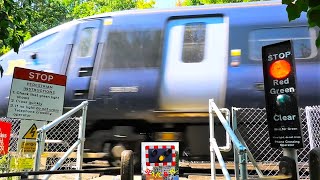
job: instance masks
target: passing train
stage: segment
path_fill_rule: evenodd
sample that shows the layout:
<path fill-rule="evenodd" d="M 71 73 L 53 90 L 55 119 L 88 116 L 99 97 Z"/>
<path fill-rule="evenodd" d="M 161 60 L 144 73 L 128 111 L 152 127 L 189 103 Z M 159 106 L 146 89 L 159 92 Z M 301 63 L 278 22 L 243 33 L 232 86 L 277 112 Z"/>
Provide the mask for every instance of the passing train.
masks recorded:
<path fill-rule="evenodd" d="M 261 51 L 261 46 L 290 39 L 293 43 L 296 61 L 299 106 L 316 105 L 320 103 L 320 53 L 314 42 L 320 29 L 308 27 L 305 13 L 298 19 L 289 23 L 285 6 L 279 1 L 261 1 L 257 2 L 198 6 L 167 9 L 132 10 L 102 14 L 72 21 L 46 31 L 26 41 L 17 53 L 11 51 L 1 57 L 0 63 L 4 70 L 3 76 L 0 80 L 1 85 L 0 98 L 0 116 L 6 116 L 8 100 L 14 67 L 22 67 L 67 75 L 67 82 L 64 109 L 69 110 L 85 100 L 89 101 L 85 148 L 86 152 L 104 152 L 112 157 L 116 164 L 117 156 L 113 152 L 120 149 L 128 148 L 139 152 L 141 141 L 180 141 L 181 157 L 204 159 L 209 156 L 208 100 L 212 97 L 219 107 L 265 107 Z M 223 144 L 225 138 L 224 131 L 218 126 L 215 133 L 219 144 Z"/>

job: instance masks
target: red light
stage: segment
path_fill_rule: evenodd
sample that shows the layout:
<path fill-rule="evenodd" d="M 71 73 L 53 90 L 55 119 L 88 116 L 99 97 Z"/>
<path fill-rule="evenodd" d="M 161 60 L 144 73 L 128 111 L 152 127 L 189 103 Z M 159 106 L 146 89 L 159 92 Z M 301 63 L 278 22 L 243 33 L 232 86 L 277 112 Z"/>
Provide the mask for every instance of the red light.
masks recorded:
<path fill-rule="evenodd" d="M 289 75 L 291 71 L 291 67 L 290 63 L 285 60 L 277 60 L 272 63 L 270 67 L 269 72 L 272 77 L 276 79 L 281 79 L 285 78 Z"/>

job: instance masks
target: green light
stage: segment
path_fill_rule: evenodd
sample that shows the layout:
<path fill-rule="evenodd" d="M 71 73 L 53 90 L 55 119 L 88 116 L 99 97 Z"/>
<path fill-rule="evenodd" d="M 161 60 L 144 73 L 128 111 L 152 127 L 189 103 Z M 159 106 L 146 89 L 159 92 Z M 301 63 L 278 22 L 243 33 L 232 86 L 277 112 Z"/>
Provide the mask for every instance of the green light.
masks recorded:
<path fill-rule="evenodd" d="M 287 112 L 288 109 L 290 105 L 291 101 L 291 97 L 289 95 L 283 94 L 279 94 L 281 95 L 278 95 L 276 100 L 277 108 L 280 112 L 278 113 L 283 113 Z"/>

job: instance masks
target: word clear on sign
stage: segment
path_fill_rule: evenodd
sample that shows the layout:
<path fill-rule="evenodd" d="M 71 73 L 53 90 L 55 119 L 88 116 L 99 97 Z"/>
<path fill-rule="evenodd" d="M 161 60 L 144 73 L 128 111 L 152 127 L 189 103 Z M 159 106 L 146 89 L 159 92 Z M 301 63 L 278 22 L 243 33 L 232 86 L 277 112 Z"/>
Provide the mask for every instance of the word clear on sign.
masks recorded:
<path fill-rule="evenodd" d="M 8 153 L 10 137 L 11 129 L 11 123 L 0 121 L 0 155 L 4 155 Z"/>
<path fill-rule="evenodd" d="M 64 98 L 65 92 L 66 80 L 66 76 L 62 75 L 39 71 L 15 67 L 10 95 L 8 111 L 7 116 L 11 118 L 27 119 L 34 120 L 42 120 L 51 121 L 58 117 L 62 115 Z"/>

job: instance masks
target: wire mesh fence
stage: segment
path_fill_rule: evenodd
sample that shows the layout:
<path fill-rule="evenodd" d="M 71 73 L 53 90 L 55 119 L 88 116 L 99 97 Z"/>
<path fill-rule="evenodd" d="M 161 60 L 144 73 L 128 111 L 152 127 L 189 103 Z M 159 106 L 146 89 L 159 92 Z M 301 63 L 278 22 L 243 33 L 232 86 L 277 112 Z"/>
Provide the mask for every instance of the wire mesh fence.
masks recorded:
<path fill-rule="evenodd" d="M 47 170 L 50 169 L 58 161 L 63 154 L 65 152 L 78 140 L 79 126 L 79 124 L 80 118 L 73 117 L 63 121 L 53 128 L 46 132 L 46 142 L 44 150 L 45 154 L 50 155 L 48 158 L 44 157 L 42 158 L 46 158 L 45 168 L 43 168 Z M 61 169 L 72 169 L 75 167 L 76 159 L 75 153 L 72 153 L 70 158 L 67 158 L 64 162 L 59 168 L 58 170 Z M 44 167 L 44 164 L 42 164 L 42 167 Z"/>
<path fill-rule="evenodd" d="M 262 170 L 263 174 L 267 176 L 271 175 L 275 175 L 279 172 L 278 166 L 280 159 L 282 156 L 282 149 L 271 148 L 270 145 L 267 122 L 266 112 L 265 108 L 261 109 L 251 108 L 234 108 L 232 113 L 235 113 L 236 118 L 237 128 L 244 140 L 252 154 L 254 158 L 259 164 L 260 169 Z M 320 107 L 316 110 L 312 109 L 312 113 L 308 113 L 309 117 L 306 117 L 307 114 L 305 109 L 300 108 L 301 116 L 301 120 L 302 130 L 304 142 L 304 148 L 297 150 L 298 158 L 298 166 L 300 174 L 300 179 L 309 179 L 308 155 L 311 149 L 314 145 L 319 146 L 320 140 L 319 136 L 320 124 Z M 309 132 L 317 136 L 312 138 L 314 140 L 310 141 Z M 256 171 L 249 171 L 249 175 L 256 175 Z M 306 119 L 311 119 L 312 123 L 308 123 Z"/>
<path fill-rule="evenodd" d="M 79 122 L 80 118 L 76 117 L 71 117 L 64 121 L 59 124 L 53 128 L 46 132 L 46 142 L 44 146 L 44 152 L 41 159 L 41 170 L 49 170 L 78 139 L 79 127 Z M 18 163 L 17 159 L 21 159 L 26 157 L 30 157 L 34 159 L 34 154 L 28 154 L 27 156 L 22 151 L 18 149 L 18 143 L 21 119 L 13 119 L 2 117 L 4 118 L 0 118 L 1 121 L 11 123 L 11 131 L 9 145 L 9 154 L 0 156 L 0 173 L 14 172 L 24 170 L 17 167 L 19 165 L 13 165 L 13 163 Z M 75 152 L 69 156 L 71 158 L 67 158 L 59 169 L 73 169 L 75 165 L 76 161 L 76 157 Z M 15 167 L 17 168 L 11 168 Z"/>
<path fill-rule="evenodd" d="M 320 106 L 307 106 L 306 109 L 306 116 L 307 120 L 308 128 L 310 143 L 310 149 L 317 148 L 315 147 L 320 147 L 320 122 L 319 124 L 320 118 Z"/>
<path fill-rule="evenodd" d="M 9 123 L 11 124 L 11 128 L 9 144 L 8 151 L 11 152 L 17 152 L 17 147 L 18 139 L 19 135 L 20 125 L 21 120 L 17 119 L 10 119 L 5 117 L 1 117 L 3 118 L 0 118 L 0 121 Z M 0 155 L 0 173 L 7 173 L 12 171 L 10 167 L 10 162 L 13 157 L 11 154 L 12 153 L 10 153 L 6 154 Z M 3 147 L 3 144 L 2 145 Z"/>

